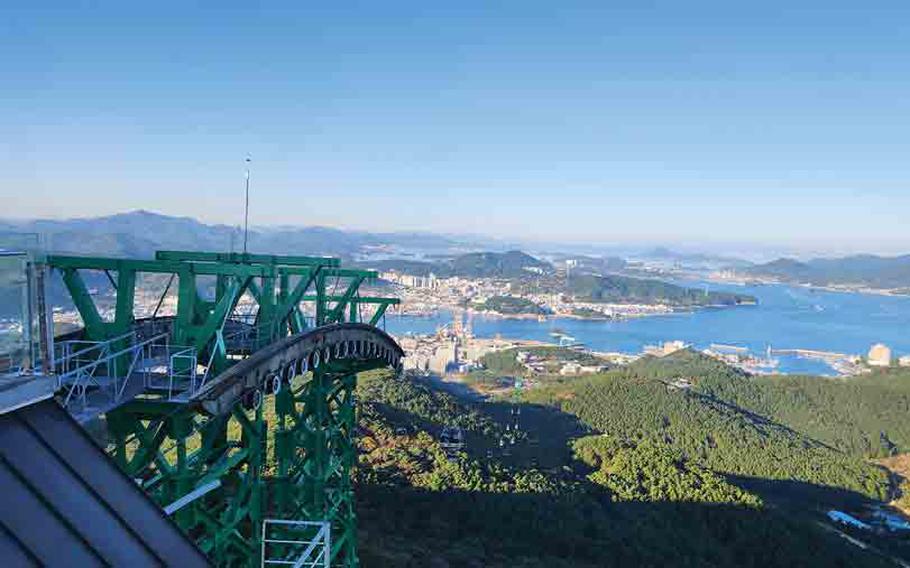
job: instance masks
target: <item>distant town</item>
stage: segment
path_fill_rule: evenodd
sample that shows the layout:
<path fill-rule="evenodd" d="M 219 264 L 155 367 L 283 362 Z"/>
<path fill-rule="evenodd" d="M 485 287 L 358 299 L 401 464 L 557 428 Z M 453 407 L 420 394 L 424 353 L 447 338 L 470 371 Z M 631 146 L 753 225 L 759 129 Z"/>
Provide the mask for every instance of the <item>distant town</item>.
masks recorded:
<path fill-rule="evenodd" d="M 604 352 L 594 351 L 579 343 L 572 337 L 559 332 L 552 333 L 553 342 L 498 337 L 481 339 L 473 334 L 471 322 L 474 313 L 462 310 L 457 312 L 452 322 L 441 327 L 433 334 L 406 334 L 395 337 L 407 354 L 404 363 L 406 369 L 448 377 L 455 380 L 485 368 L 484 360 L 487 354 L 510 351 L 525 377 L 544 377 L 549 375 L 572 376 L 597 373 L 613 367 L 625 365 L 646 356 L 661 358 L 694 346 L 680 340 L 669 340 L 657 345 L 648 345 L 639 353 Z M 742 347 L 720 344 L 713 344 L 699 352 L 749 374 L 775 374 L 777 365 L 776 355 L 792 354 L 797 356 L 825 361 L 841 376 L 852 376 L 870 373 L 875 369 L 893 366 L 910 367 L 910 356 L 893 357 L 890 348 L 882 344 L 874 344 L 865 355 L 797 349 L 770 350 L 763 355 L 757 355 Z M 586 365 L 578 363 L 576 354 L 585 354 L 596 362 Z M 546 356 L 540 354 L 542 349 L 549 350 Z M 678 387 L 685 388 L 684 380 Z M 526 387 L 534 384 L 526 381 Z"/>
<path fill-rule="evenodd" d="M 473 313 L 482 313 L 487 315 L 520 318 L 573 317 L 598 319 L 619 319 L 671 313 L 676 310 L 670 305 L 660 304 L 605 302 L 588 302 L 579 300 L 560 292 L 538 293 L 523 291 L 519 281 L 505 279 L 456 277 L 438 278 L 433 274 L 426 276 L 417 276 L 394 271 L 388 271 L 381 274 L 382 279 L 395 285 L 402 299 L 401 314 L 418 316 L 434 314 L 441 310 L 466 309 Z"/>

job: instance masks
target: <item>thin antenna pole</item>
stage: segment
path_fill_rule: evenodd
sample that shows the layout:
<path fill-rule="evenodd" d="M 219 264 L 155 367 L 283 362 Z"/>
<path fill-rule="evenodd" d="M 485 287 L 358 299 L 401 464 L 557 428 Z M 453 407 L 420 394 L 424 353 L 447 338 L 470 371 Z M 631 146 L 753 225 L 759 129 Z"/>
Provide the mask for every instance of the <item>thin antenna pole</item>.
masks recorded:
<path fill-rule="evenodd" d="M 245 200 L 244 223 L 243 253 L 246 255 L 248 250 L 248 231 L 249 209 L 249 198 L 250 176 L 250 165 L 251 159 L 248 155 L 245 160 L 247 165 L 245 177 Z"/>

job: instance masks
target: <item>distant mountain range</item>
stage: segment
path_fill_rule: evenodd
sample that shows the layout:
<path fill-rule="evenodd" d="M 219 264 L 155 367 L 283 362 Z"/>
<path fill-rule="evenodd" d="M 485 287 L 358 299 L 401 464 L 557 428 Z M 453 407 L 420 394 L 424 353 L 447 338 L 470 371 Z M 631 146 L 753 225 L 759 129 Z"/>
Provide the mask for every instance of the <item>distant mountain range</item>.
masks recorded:
<path fill-rule="evenodd" d="M 0 220 L 0 249 L 20 247 L 31 239 L 22 237 L 22 233 L 33 233 L 38 235 L 46 250 L 59 253 L 149 258 L 159 249 L 175 249 L 220 251 L 239 250 L 242 246 L 242 234 L 237 228 L 220 224 L 209 225 L 188 217 L 174 217 L 141 210 L 126 213 L 94 218 L 57 220 L 30 220 L 26 221 Z M 417 241 L 423 250 L 444 250 L 465 246 L 457 240 L 435 234 L 411 233 L 373 233 L 322 227 L 279 228 L 251 229 L 249 236 L 249 250 L 269 254 L 304 254 L 337 256 L 350 258 L 371 250 L 393 249 L 398 246 L 412 248 Z"/>
<path fill-rule="evenodd" d="M 642 256 L 647 258 L 673 262 L 682 264 L 708 266 L 747 267 L 753 264 L 748 261 L 734 257 L 691 252 L 682 252 L 670 249 L 666 247 L 657 247 L 645 252 Z"/>
<path fill-rule="evenodd" d="M 776 279 L 780 281 L 824 286 L 859 286 L 880 289 L 901 289 L 910 288 L 910 255 L 891 257 L 884 257 L 872 255 L 856 255 L 842 258 L 828 259 L 821 258 L 804 261 L 784 258 L 745 269 L 742 272 L 751 276 Z"/>
<path fill-rule="evenodd" d="M 249 250 L 260 253 L 325 255 L 341 257 L 348 263 L 356 261 L 381 269 L 394 268 L 413 274 L 461 275 L 471 277 L 512 277 L 528 274 L 529 270 L 552 271 L 553 265 L 516 250 L 509 251 L 501 241 L 425 233 L 366 232 L 324 227 L 275 227 L 252 229 L 249 235 Z M 39 240 L 47 251 L 69 254 L 151 258 L 156 250 L 173 249 L 228 251 L 242 249 L 242 234 L 236 227 L 220 224 L 206 224 L 189 217 L 175 217 L 142 210 L 108 216 L 57 220 L 0 220 L 0 250 L 33 246 Z M 660 247 L 645 252 L 644 257 L 698 265 L 724 265 L 751 276 L 818 285 L 848 285 L 890 289 L 910 287 L 910 255 L 895 257 L 860 255 L 836 259 L 817 259 L 804 261 L 782 258 L 766 264 L 753 265 L 727 257 L 680 252 Z M 578 259 L 578 272 L 600 274 L 623 272 L 627 265 L 621 257 L 564 257 Z M 463 253 L 479 249 L 497 252 Z"/>
<path fill-rule="evenodd" d="M 411 275 L 426 276 L 432 273 L 439 277 L 447 277 L 456 276 L 468 278 L 519 278 L 534 275 L 546 275 L 554 272 L 554 267 L 549 263 L 517 250 L 502 252 L 477 252 L 462 254 L 449 259 L 444 259 L 432 262 L 424 262 L 405 259 L 391 259 L 359 262 L 360 266 L 384 271 L 393 270 Z"/>

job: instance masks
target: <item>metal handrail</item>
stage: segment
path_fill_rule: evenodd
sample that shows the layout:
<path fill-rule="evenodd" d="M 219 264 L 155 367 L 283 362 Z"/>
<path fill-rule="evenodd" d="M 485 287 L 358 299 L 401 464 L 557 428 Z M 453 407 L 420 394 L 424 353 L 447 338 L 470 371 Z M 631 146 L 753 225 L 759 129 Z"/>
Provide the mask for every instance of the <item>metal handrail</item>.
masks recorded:
<path fill-rule="evenodd" d="M 92 374 L 102 365 L 113 362 L 115 370 L 112 374 L 113 381 L 113 397 L 116 401 L 125 391 L 126 385 L 135 366 L 146 348 L 159 341 L 168 337 L 166 333 L 157 335 L 113 353 L 108 352 L 111 344 L 133 334 L 132 333 L 102 342 L 90 349 L 101 348 L 101 353 L 98 358 L 86 364 L 64 372 L 56 376 L 57 388 L 69 387 L 63 405 L 68 406 L 74 394 L 81 398 L 85 405 L 87 387 L 90 382 L 101 388 L 101 386 Z M 122 386 L 118 384 L 120 378 L 116 371 L 117 359 L 125 355 L 132 355 L 131 361 L 123 380 Z"/>
<path fill-rule="evenodd" d="M 79 357 L 94 350 L 118 341 L 136 336 L 136 331 L 131 331 L 116 337 L 101 341 L 79 340 L 70 340 L 61 342 L 58 345 L 66 350 L 72 345 L 81 344 L 89 344 L 91 346 L 76 352 L 71 352 L 55 359 L 58 364 L 62 363 L 64 364 L 73 358 Z"/>
<path fill-rule="evenodd" d="M 295 568 L 330 568 L 331 554 L 331 527 L 329 521 L 308 521 L 298 520 L 264 519 L 262 529 L 261 556 L 261 566 L 278 565 L 291 566 Z M 311 540 L 297 540 L 269 538 L 269 524 L 287 526 L 295 528 L 312 527 L 319 527 L 315 535 Z M 269 544 L 283 545 L 293 548 L 283 558 L 279 559 L 270 558 L 266 550 Z M 295 554 L 300 548 L 304 549 L 299 555 Z"/>
<path fill-rule="evenodd" d="M 163 338 L 167 338 L 168 334 L 164 333 L 150 338 L 138 343 L 132 345 L 124 349 L 108 355 L 102 359 L 98 359 L 90 363 L 84 367 L 79 367 L 70 373 L 90 368 L 93 370 L 98 366 L 110 360 L 121 356 L 136 350 L 137 349 L 143 347 Z M 118 339 L 122 339 L 122 337 L 102 342 L 108 345 Z M 68 374 L 62 374 L 57 377 L 61 379 L 65 378 Z"/>

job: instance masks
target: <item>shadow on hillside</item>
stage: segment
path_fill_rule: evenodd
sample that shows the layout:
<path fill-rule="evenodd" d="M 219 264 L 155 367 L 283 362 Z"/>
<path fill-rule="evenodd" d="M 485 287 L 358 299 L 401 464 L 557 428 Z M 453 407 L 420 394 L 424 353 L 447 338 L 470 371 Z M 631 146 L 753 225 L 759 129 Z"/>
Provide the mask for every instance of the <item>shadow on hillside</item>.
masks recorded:
<path fill-rule="evenodd" d="M 758 427 L 767 427 L 782 431 L 794 436 L 808 441 L 815 445 L 840 453 L 843 453 L 836 448 L 825 443 L 810 437 L 806 434 L 793 429 L 785 424 L 770 419 L 764 416 L 712 395 L 690 390 L 688 394 L 699 399 L 708 405 L 712 405 L 716 407 L 731 411 L 744 417 L 752 424 Z"/>
<path fill-rule="evenodd" d="M 814 511 L 825 512 L 833 508 L 849 511 L 859 511 L 877 502 L 860 493 L 846 489 L 835 487 L 811 484 L 792 480 L 780 480 L 731 475 L 725 475 L 727 481 L 747 491 L 761 496 L 767 504 L 793 511 L 802 511 L 809 512 Z"/>
<path fill-rule="evenodd" d="M 576 417 L 546 406 L 521 404 L 521 414 L 517 416 L 520 432 L 514 444 L 510 444 L 507 438 L 501 446 L 500 441 L 509 432 L 513 432 L 516 416 L 511 413 L 515 406 L 507 403 L 487 403 L 468 406 L 493 420 L 499 427 L 494 431 L 486 431 L 478 425 L 474 428 L 469 423 L 468 415 L 461 416 L 460 420 L 447 423 L 427 419 L 410 412 L 382 402 L 370 402 L 372 406 L 397 433 L 412 434 L 423 430 L 438 439 L 446 426 L 461 426 L 464 430 L 466 444 L 464 449 L 472 458 L 482 461 L 490 459 L 512 467 L 552 469 L 576 465 L 568 441 L 592 433 Z M 504 428 L 509 424 L 510 430 Z"/>
<path fill-rule="evenodd" d="M 374 401 L 369 403 L 391 426 L 397 430 L 404 430 L 406 433 L 411 434 L 422 430 L 427 432 L 435 437 L 439 436 L 442 430 L 447 424 L 423 418 L 413 413 L 383 402 L 378 402 Z"/>
<path fill-rule="evenodd" d="M 363 566 L 415 567 L 523 567 L 730 566 L 745 567 L 794 566 L 889 566 L 894 564 L 875 551 L 861 549 L 816 524 L 824 518 L 818 512 L 797 516 L 774 508 L 756 509 L 738 506 L 685 502 L 612 502 L 604 489 L 593 487 L 569 494 L 519 494 L 459 491 L 432 492 L 419 489 L 360 484 L 356 489 Z M 873 535 L 862 533 L 854 535 L 879 547 Z M 802 484 L 797 489 L 811 494 L 816 488 Z"/>
<path fill-rule="evenodd" d="M 533 466 L 547 469 L 573 465 L 572 451 L 569 442 L 574 439 L 591 434 L 591 430 L 576 417 L 549 406 L 524 403 L 519 405 L 503 402 L 489 402 L 477 408 L 501 425 L 508 424 L 513 427 L 517 423 L 522 434 L 521 440 L 503 461 L 515 466 Z M 516 408 L 521 412 L 517 415 L 511 414 Z"/>
<path fill-rule="evenodd" d="M 613 502 L 607 490 L 587 481 L 579 461 L 572 460 L 569 440 L 593 433 L 574 416 L 546 405 L 521 404 L 520 426 L 527 438 L 504 455 L 495 448 L 499 433 L 468 433 L 467 452 L 477 460 L 491 459 L 510 465 L 516 473 L 533 466 L 551 470 L 571 465 L 558 475 L 579 489 L 566 493 L 501 493 L 456 490 L 433 492 L 417 488 L 360 483 L 356 489 L 363 567 L 507 567 L 712 566 L 893 566 L 893 562 L 872 549 L 864 551 L 832 531 L 819 526 L 826 523 L 825 512 L 833 507 L 853 512 L 872 502 L 857 492 L 796 481 L 727 476 L 730 482 L 762 497 L 766 505 L 759 509 L 725 504 L 656 502 Z M 374 403 L 391 426 L 439 435 L 445 424 L 421 418 L 393 406 Z M 505 402 L 460 401 L 491 418 L 502 427 L 513 424 L 515 405 Z M 859 531 L 853 536 L 891 555 L 909 556 L 907 542 Z M 757 416 L 768 427 L 787 428 Z M 749 412 L 729 405 L 736 412 Z"/>

